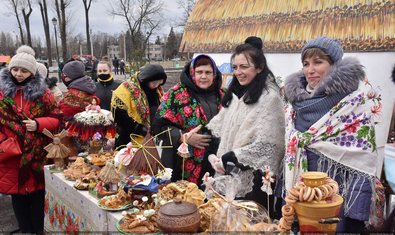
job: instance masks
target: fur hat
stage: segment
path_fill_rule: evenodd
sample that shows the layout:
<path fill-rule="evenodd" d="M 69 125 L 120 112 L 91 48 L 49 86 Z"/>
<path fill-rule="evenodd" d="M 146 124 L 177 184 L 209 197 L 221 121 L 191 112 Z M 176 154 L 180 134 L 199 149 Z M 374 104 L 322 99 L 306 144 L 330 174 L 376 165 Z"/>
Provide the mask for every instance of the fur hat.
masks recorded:
<path fill-rule="evenodd" d="M 318 37 L 320 38 L 313 39 L 307 42 L 303 48 L 302 49 L 302 59 L 307 49 L 312 48 L 318 48 L 322 50 L 323 52 L 329 56 L 334 64 L 342 60 L 343 54 L 343 50 L 341 46 L 339 41 L 330 38 L 324 37 Z"/>
<path fill-rule="evenodd" d="M 9 68 L 11 69 L 14 67 L 18 67 L 26 69 L 34 75 L 36 74 L 36 70 L 37 68 L 36 63 L 35 54 L 34 50 L 30 47 L 26 45 L 23 45 L 17 49 L 16 54 L 11 59 L 11 60 L 9 64 Z"/>
<path fill-rule="evenodd" d="M 85 75 L 85 67 L 83 63 L 81 61 L 75 60 L 76 61 L 72 61 L 65 64 L 62 71 L 64 74 L 72 80 L 74 80 L 78 78 L 86 76 Z"/>
<path fill-rule="evenodd" d="M 37 70 L 39 73 L 43 78 L 47 78 L 48 72 L 47 68 L 44 64 L 40 63 L 37 62 L 36 67 L 37 65 Z"/>

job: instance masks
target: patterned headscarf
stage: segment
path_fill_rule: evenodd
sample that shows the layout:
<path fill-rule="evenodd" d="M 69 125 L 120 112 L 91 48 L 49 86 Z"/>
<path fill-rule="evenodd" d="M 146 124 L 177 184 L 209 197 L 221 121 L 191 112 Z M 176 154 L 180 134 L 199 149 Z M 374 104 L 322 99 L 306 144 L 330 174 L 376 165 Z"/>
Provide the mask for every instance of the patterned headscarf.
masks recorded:
<path fill-rule="evenodd" d="M 198 61 L 203 58 L 206 58 L 210 60 L 210 64 L 213 70 L 213 76 L 216 77 L 217 72 L 217 68 L 215 62 L 210 56 L 204 54 L 200 54 L 202 55 L 199 55 L 192 60 L 190 66 L 190 74 L 193 82 L 195 83 L 196 80 L 195 75 L 195 69 Z"/>

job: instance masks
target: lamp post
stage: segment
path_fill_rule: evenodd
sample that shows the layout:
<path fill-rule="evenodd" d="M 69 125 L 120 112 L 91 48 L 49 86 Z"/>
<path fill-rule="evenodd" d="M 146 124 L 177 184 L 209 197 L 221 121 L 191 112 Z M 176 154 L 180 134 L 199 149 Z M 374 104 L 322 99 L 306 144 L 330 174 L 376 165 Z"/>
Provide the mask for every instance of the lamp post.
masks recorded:
<path fill-rule="evenodd" d="M 91 53 L 92 59 L 94 54 L 93 49 L 93 42 L 92 33 L 92 29 L 89 30 L 90 34 L 90 41 Z"/>
<path fill-rule="evenodd" d="M 148 63 L 150 63 L 150 52 L 149 41 L 149 37 L 150 35 L 148 31 L 147 34 L 147 51 Z"/>
<path fill-rule="evenodd" d="M 57 32 L 56 27 L 57 23 L 57 19 L 54 17 L 52 20 L 52 21 L 54 28 L 55 39 L 56 53 L 57 60 L 58 72 L 58 78 L 60 81 L 61 77 L 59 62 L 59 54 L 58 49 Z"/>

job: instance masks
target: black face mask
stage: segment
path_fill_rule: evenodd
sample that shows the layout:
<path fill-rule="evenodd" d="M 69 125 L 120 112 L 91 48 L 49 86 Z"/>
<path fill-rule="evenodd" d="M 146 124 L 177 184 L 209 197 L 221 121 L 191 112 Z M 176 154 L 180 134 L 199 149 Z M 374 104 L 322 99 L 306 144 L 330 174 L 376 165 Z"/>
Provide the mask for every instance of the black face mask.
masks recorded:
<path fill-rule="evenodd" d="M 110 78 L 111 76 L 111 74 L 99 74 L 98 77 L 100 80 L 106 80 Z"/>

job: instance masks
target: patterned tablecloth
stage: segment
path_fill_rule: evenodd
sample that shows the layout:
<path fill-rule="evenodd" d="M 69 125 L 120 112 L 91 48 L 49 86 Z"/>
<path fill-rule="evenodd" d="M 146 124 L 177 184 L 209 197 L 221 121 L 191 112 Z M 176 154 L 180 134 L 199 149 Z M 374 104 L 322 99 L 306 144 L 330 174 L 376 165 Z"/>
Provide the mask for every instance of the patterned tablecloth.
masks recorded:
<path fill-rule="evenodd" d="M 45 170 L 46 195 L 45 197 L 45 230 L 51 232 L 71 232 L 75 231 L 84 232 L 93 232 L 116 231 L 114 220 L 111 218 L 111 226 L 109 226 L 108 218 L 114 216 L 109 216 L 111 213 L 101 209 L 97 206 L 97 199 L 91 195 L 90 195 L 88 191 L 82 191 L 76 190 L 73 186 L 74 182 L 65 179 L 62 173 L 53 173 L 49 171 L 49 167 L 46 165 Z"/>

